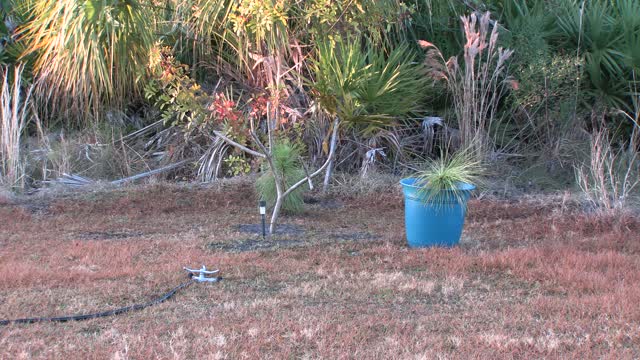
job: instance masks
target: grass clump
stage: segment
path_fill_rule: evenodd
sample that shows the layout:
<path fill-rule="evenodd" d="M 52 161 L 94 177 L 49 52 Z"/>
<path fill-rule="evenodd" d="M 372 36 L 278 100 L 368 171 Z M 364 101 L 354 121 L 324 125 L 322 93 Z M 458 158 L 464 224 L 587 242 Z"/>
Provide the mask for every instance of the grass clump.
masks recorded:
<path fill-rule="evenodd" d="M 292 185 L 305 177 L 305 173 L 300 162 L 301 152 L 301 147 L 287 140 L 281 141 L 274 144 L 272 151 L 273 162 L 277 172 L 283 183 L 283 188 L 287 189 Z M 257 179 L 255 187 L 257 192 L 261 199 L 265 200 L 269 206 L 273 206 L 277 198 L 277 194 L 275 180 L 273 173 L 273 169 L 268 169 Z M 304 187 L 299 187 L 284 198 L 282 206 L 283 211 L 289 213 L 299 213 L 303 211 L 304 202 L 303 197 Z"/>
<path fill-rule="evenodd" d="M 26 178 L 25 163 L 22 144 L 26 127 L 29 120 L 30 113 L 32 88 L 30 87 L 24 92 L 21 80 L 22 76 L 23 66 L 19 65 L 10 69 L 7 67 L 1 67 L 0 72 L 2 79 L 0 83 L 0 183 L 9 187 L 20 189 L 24 188 Z"/>
<path fill-rule="evenodd" d="M 582 193 L 596 211 L 607 214 L 615 214 L 628 209 L 630 200 L 637 200 L 638 193 L 637 188 L 640 183 L 640 162 L 635 147 L 615 149 L 611 144 L 611 139 L 607 129 L 602 129 L 592 136 L 590 156 L 586 164 L 576 165 L 575 170 L 576 181 Z"/>
<path fill-rule="evenodd" d="M 468 196 L 470 190 L 460 186 L 463 184 L 477 185 L 480 181 L 484 172 L 482 163 L 471 151 L 459 151 L 451 155 L 447 154 L 443 154 L 438 158 L 427 161 L 424 169 L 417 172 L 415 175 L 416 180 L 415 185 L 421 188 L 421 194 L 426 202 L 447 203 L 454 201 L 454 203 L 463 203 Z"/>

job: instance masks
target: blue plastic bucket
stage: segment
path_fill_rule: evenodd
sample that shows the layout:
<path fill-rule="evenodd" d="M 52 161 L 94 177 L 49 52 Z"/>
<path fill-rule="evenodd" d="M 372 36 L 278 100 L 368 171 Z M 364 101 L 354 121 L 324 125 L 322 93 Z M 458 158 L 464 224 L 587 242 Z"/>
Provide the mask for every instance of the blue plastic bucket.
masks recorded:
<path fill-rule="evenodd" d="M 407 240 L 410 247 L 451 246 L 458 244 L 461 236 L 466 214 L 467 202 L 475 186 L 465 183 L 458 184 L 457 191 L 462 194 L 461 199 L 455 196 L 452 191 L 444 191 L 435 199 L 427 200 L 425 192 L 419 186 L 415 186 L 417 179 L 413 178 L 407 178 L 399 181 L 403 188 L 405 208 L 405 225 Z"/>

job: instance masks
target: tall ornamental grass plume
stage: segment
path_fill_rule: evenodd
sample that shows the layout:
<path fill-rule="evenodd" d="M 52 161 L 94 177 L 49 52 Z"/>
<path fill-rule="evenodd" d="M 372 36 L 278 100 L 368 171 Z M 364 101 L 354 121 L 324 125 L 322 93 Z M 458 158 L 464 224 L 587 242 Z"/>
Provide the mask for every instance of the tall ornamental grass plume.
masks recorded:
<path fill-rule="evenodd" d="M 53 114 L 63 111 L 77 121 L 81 121 L 88 116 L 98 117 L 101 105 L 121 105 L 140 91 L 139 80 L 144 77 L 150 51 L 154 42 L 154 26 L 149 4 L 133 0 L 100 0 L 88 1 L 66 0 L 38 0 L 27 2 L 31 19 L 21 28 L 20 33 L 27 45 L 23 57 L 34 58 L 33 69 L 35 77 L 35 90 L 39 100 L 54 108 Z"/>
<path fill-rule="evenodd" d="M 0 117 L 0 183 L 10 187 L 24 188 L 25 183 L 25 167 L 24 158 L 21 153 L 21 141 L 25 127 L 28 121 L 29 110 L 31 103 L 31 86 L 24 92 L 21 84 L 23 66 L 19 66 L 14 67 L 12 72 L 8 67 L 3 67 L 1 72 L 2 80 L 2 86 L 0 90 L 0 104 L 1 108 Z"/>
<path fill-rule="evenodd" d="M 280 140 L 272 147 L 272 154 L 274 167 L 284 184 L 283 188 L 287 189 L 294 184 L 305 177 L 305 173 L 300 162 L 301 151 L 300 146 L 294 144 L 287 140 Z M 277 199 L 277 194 L 273 169 L 269 169 L 262 174 L 256 181 L 256 191 L 262 199 L 266 201 L 269 206 L 273 206 Z M 291 213 L 301 213 L 304 205 L 303 198 L 304 187 L 300 187 L 288 195 L 283 201 L 282 209 L 286 212 Z"/>
<path fill-rule="evenodd" d="M 488 132 L 496 118 L 499 102 L 509 86 L 517 87 L 517 83 L 508 77 L 508 61 L 514 51 L 498 47 L 499 26 L 497 22 L 491 22 L 490 13 L 486 12 L 479 19 L 475 13 L 461 17 L 465 39 L 462 65 L 456 56 L 445 60 L 440 50 L 434 44 L 420 39 L 419 44 L 423 49 L 428 50 L 425 62 L 432 80 L 444 81 L 452 98 L 461 138 L 462 148 L 473 148 L 473 153 L 486 159 L 491 154 L 492 146 Z"/>

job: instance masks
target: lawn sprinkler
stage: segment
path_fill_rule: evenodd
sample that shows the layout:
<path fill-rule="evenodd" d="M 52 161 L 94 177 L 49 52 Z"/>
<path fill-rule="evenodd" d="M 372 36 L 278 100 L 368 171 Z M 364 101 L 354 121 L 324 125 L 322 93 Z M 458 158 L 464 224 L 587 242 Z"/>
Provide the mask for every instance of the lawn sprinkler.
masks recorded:
<path fill-rule="evenodd" d="M 187 271 L 192 280 L 199 282 L 216 282 L 221 279 L 218 277 L 206 277 L 207 274 L 215 274 L 219 272 L 219 269 L 213 270 L 207 270 L 205 266 L 206 265 L 202 265 L 201 269 L 191 269 L 186 267 L 182 268 Z"/>

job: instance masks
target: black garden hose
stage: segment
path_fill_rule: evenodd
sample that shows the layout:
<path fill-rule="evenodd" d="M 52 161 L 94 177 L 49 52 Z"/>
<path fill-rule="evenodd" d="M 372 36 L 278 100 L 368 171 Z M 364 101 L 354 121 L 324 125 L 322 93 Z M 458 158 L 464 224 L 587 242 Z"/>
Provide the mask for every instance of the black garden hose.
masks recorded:
<path fill-rule="evenodd" d="M 192 279 L 190 274 L 190 280 L 187 281 L 177 286 L 162 296 L 148 302 L 115 309 L 107 311 L 88 314 L 55 317 L 26 318 L 10 320 L 0 320 L 0 326 L 12 324 L 27 324 L 39 322 L 57 322 L 78 321 L 104 317 L 116 315 L 136 310 L 140 310 L 163 302 L 169 299 L 177 292 L 196 281 Z"/>

